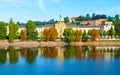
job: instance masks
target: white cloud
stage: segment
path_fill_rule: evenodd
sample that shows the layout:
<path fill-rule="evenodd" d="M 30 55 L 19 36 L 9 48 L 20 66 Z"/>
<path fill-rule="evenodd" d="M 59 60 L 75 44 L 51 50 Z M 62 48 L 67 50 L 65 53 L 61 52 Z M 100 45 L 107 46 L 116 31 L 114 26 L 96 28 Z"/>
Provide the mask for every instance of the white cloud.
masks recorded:
<path fill-rule="evenodd" d="M 36 0 L 40 9 L 45 13 L 46 13 L 46 9 L 44 4 L 43 1 L 44 0 Z"/>
<path fill-rule="evenodd" d="M 41 10 L 45 13 L 47 13 L 47 8 L 46 10 L 45 2 L 49 2 L 48 1 L 55 3 L 58 3 L 63 0 L 45 0 L 47 1 L 43 0 L 36 0 L 36 2 L 37 2 L 40 9 Z"/>
<path fill-rule="evenodd" d="M 56 3 L 58 3 L 62 0 L 49 0 Z"/>

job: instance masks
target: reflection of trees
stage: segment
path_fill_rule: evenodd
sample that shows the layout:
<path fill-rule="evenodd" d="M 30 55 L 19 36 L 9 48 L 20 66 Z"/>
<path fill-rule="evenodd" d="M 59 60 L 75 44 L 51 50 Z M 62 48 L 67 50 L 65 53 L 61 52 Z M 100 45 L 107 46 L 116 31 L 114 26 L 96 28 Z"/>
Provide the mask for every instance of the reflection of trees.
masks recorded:
<path fill-rule="evenodd" d="M 34 62 L 36 57 L 38 53 L 38 50 L 28 49 L 27 52 L 27 62 L 32 63 Z"/>
<path fill-rule="evenodd" d="M 89 53 L 89 49 L 88 46 L 82 46 L 82 50 L 85 54 L 88 50 Z"/>
<path fill-rule="evenodd" d="M 3 64 L 6 62 L 7 58 L 7 51 L 3 49 L 0 49 L 0 63 Z"/>
<path fill-rule="evenodd" d="M 16 50 L 12 47 L 9 47 L 9 59 L 11 64 L 13 64 L 17 62 L 18 60 L 19 55 L 18 54 L 18 50 Z"/>
<path fill-rule="evenodd" d="M 114 54 L 115 58 L 120 58 L 120 48 L 117 50 L 115 50 L 115 56 Z"/>
<path fill-rule="evenodd" d="M 27 55 L 27 49 L 23 48 L 24 49 L 20 50 L 21 55 L 24 57 L 28 56 Z"/>
<path fill-rule="evenodd" d="M 66 50 L 64 52 L 64 57 L 67 58 L 73 58 L 74 56 L 74 47 L 72 46 L 66 46 Z"/>
<path fill-rule="evenodd" d="M 46 58 L 56 58 L 58 54 L 58 51 L 56 47 L 44 47 L 41 55 Z"/>
<path fill-rule="evenodd" d="M 89 53 L 89 57 L 95 59 L 100 58 L 100 54 L 98 48 L 97 50 L 95 46 L 93 46 L 91 52 Z"/>
<path fill-rule="evenodd" d="M 82 59 L 82 47 L 80 46 L 76 46 L 74 47 L 75 51 L 75 58 Z"/>

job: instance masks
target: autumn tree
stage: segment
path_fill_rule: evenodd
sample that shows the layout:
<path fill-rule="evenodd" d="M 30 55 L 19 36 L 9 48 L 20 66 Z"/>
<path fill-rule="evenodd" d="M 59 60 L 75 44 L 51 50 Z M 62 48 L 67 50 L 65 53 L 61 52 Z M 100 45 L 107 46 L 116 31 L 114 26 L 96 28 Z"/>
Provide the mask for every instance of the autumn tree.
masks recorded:
<path fill-rule="evenodd" d="M 21 30 L 20 37 L 21 40 L 24 41 L 27 39 L 26 30 Z"/>
<path fill-rule="evenodd" d="M 42 31 L 39 33 L 40 37 L 40 41 L 43 41 L 44 39 L 43 31 Z"/>
<path fill-rule="evenodd" d="M 5 39 L 7 34 L 7 30 L 6 23 L 2 22 L 0 22 L 0 39 L 4 40 Z"/>
<path fill-rule="evenodd" d="M 50 39 L 51 41 L 55 41 L 58 37 L 58 33 L 56 28 L 52 27 L 51 28 L 50 27 L 48 31 L 50 34 Z"/>
<path fill-rule="evenodd" d="M 69 43 L 73 41 L 74 41 L 74 32 L 72 28 L 68 28 L 64 29 L 63 35 L 65 39 L 65 41 Z"/>
<path fill-rule="evenodd" d="M 74 41 L 77 42 L 81 41 L 82 39 L 82 30 L 77 30 L 75 31 L 74 32 Z"/>
<path fill-rule="evenodd" d="M 29 40 L 33 40 L 37 39 L 38 35 L 38 33 L 36 29 L 35 25 L 33 21 L 29 20 L 27 23 L 26 28 L 27 33 L 27 37 Z"/>
<path fill-rule="evenodd" d="M 18 32 L 17 32 L 19 28 L 20 27 L 11 20 L 13 19 L 10 19 L 9 26 L 9 35 L 8 35 L 10 43 L 11 41 L 12 43 L 14 39 L 18 36 Z"/>
<path fill-rule="evenodd" d="M 52 27 L 48 29 L 44 29 L 43 34 L 44 39 L 47 41 L 55 41 L 57 39 L 58 35 L 57 29 Z"/>
<path fill-rule="evenodd" d="M 45 41 L 49 41 L 50 37 L 50 33 L 48 29 L 44 29 L 43 34 L 44 39 Z"/>
<path fill-rule="evenodd" d="M 91 36 L 94 42 L 99 36 L 99 31 L 95 29 L 92 29 L 91 32 Z"/>

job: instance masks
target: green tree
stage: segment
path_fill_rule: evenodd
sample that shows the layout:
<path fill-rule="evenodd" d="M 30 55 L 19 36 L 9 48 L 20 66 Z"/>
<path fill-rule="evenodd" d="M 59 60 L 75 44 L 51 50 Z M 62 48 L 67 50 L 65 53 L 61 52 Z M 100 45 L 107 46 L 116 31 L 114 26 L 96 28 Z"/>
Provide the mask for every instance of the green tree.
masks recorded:
<path fill-rule="evenodd" d="M 88 35 L 84 29 L 84 31 L 82 35 L 82 40 L 84 41 L 88 41 L 89 38 Z"/>
<path fill-rule="evenodd" d="M 117 13 L 117 15 L 115 15 L 115 20 L 118 21 L 120 20 L 119 17 L 120 17 Z"/>
<path fill-rule="evenodd" d="M 103 34 L 102 31 L 99 30 L 99 34 L 101 38 Z"/>
<path fill-rule="evenodd" d="M 0 39 L 4 40 L 5 39 L 7 34 L 7 30 L 6 23 L 2 22 L 0 22 Z"/>
<path fill-rule="evenodd" d="M 57 22 L 53 19 L 52 19 L 48 21 L 49 24 L 53 24 Z"/>
<path fill-rule="evenodd" d="M 82 30 L 77 30 L 75 31 L 74 32 L 74 41 L 77 42 L 81 41 L 82 39 Z"/>
<path fill-rule="evenodd" d="M 75 21 L 81 22 L 79 21 L 84 21 L 85 19 L 85 17 L 81 15 L 75 19 L 77 20 Z"/>
<path fill-rule="evenodd" d="M 65 41 L 69 43 L 73 41 L 74 41 L 74 32 L 72 28 L 68 28 L 64 29 L 63 35 L 65 39 Z"/>
<path fill-rule="evenodd" d="M 35 31 L 32 36 L 33 41 L 34 40 L 38 39 L 38 33 L 39 32 Z"/>
<path fill-rule="evenodd" d="M 108 32 L 109 36 L 111 36 L 111 37 L 115 36 L 116 33 L 115 32 L 112 26 L 111 28 Z"/>
<path fill-rule="evenodd" d="M 108 21 L 113 22 L 114 18 L 115 17 L 108 16 Z"/>
<path fill-rule="evenodd" d="M 103 34 L 105 38 L 108 34 L 108 31 L 104 31 Z"/>
<path fill-rule="evenodd" d="M 10 43 L 11 41 L 12 43 L 17 36 L 17 33 L 19 32 L 17 32 L 19 28 L 20 27 L 11 20 L 13 19 L 10 19 L 9 26 L 9 35 L 8 35 Z"/>
<path fill-rule="evenodd" d="M 26 27 L 27 35 L 28 40 L 33 40 L 37 39 L 38 35 L 38 31 L 37 33 L 35 25 L 33 21 L 29 20 L 27 23 Z"/>
<path fill-rule="evenodd" d="M 65 17 L 64 20 L 65 23 L 69 23 L 69 17 Z"/>
<path fill-rule="evenodd" d="M 91 30 L 88 30 L 88 33 L 87 33 L 89 37 L 91 34 Z"/>
<path fill-rule="evenodd" d="M 120 38 L 120 20 L 119 15 L 116 15 L 115 17 L 115 21 L 114 19 L 113 23 L 115 26 L 115 32 L 117 32 L 116 35 L 118 35 Z"/>
<path fill-rule="evenodd" d="M 91 20 L 91 18 L 89 14 L 86 14 L 85 20 Z"/>
<path fill-rule="evenodd" d="M 92 15 L 92 19 L 93 21 L 96 15 L 94 12 Z"/>

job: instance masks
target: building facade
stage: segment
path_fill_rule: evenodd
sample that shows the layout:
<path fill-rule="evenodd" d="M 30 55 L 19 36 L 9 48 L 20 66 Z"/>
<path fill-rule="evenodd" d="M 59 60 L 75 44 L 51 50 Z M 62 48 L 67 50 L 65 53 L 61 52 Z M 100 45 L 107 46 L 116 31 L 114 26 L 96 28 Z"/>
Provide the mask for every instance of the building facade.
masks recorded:
<path fill-rule="evenodd" d="M 111 29 L 112 26 L 114 30 L 114 24 L 113 26 L 112 22 L 105 22 L 105 25 L 101 25 L 99 26 L 95 25 L 91 26 L 93 25 L 85 26 L 79 26 L 75 24 L 65 24 L 63 20 L 62 22 L 62 18 L 61 16 L 59 22 L 55 24 L 51 24 L 42 26 L 36 26 L 36 29 L 39 34 L 38 38 L 39 36 L 40 38 L 42 31 L 43 33 L 44 29 L 48 29 L 52 27 L 55 27 L 56 28 L 58 32 L 58 36 L 59 38 L 63 38 L 63 33 L 65 28 L 72 28 L 74 30 L 82 30 L 82 33 L 84 31 L 88 32 L 89 30 L 94 29 L 103 31 L 107 31 Z M 19 27 L 18 33 L 19 32 L 20 34 L 21 30 L 25 29 L 24 30 L 27 28 L 23 27 Z M 7 27 L 7 36 L 9 32 L 9 27 Z"/>

